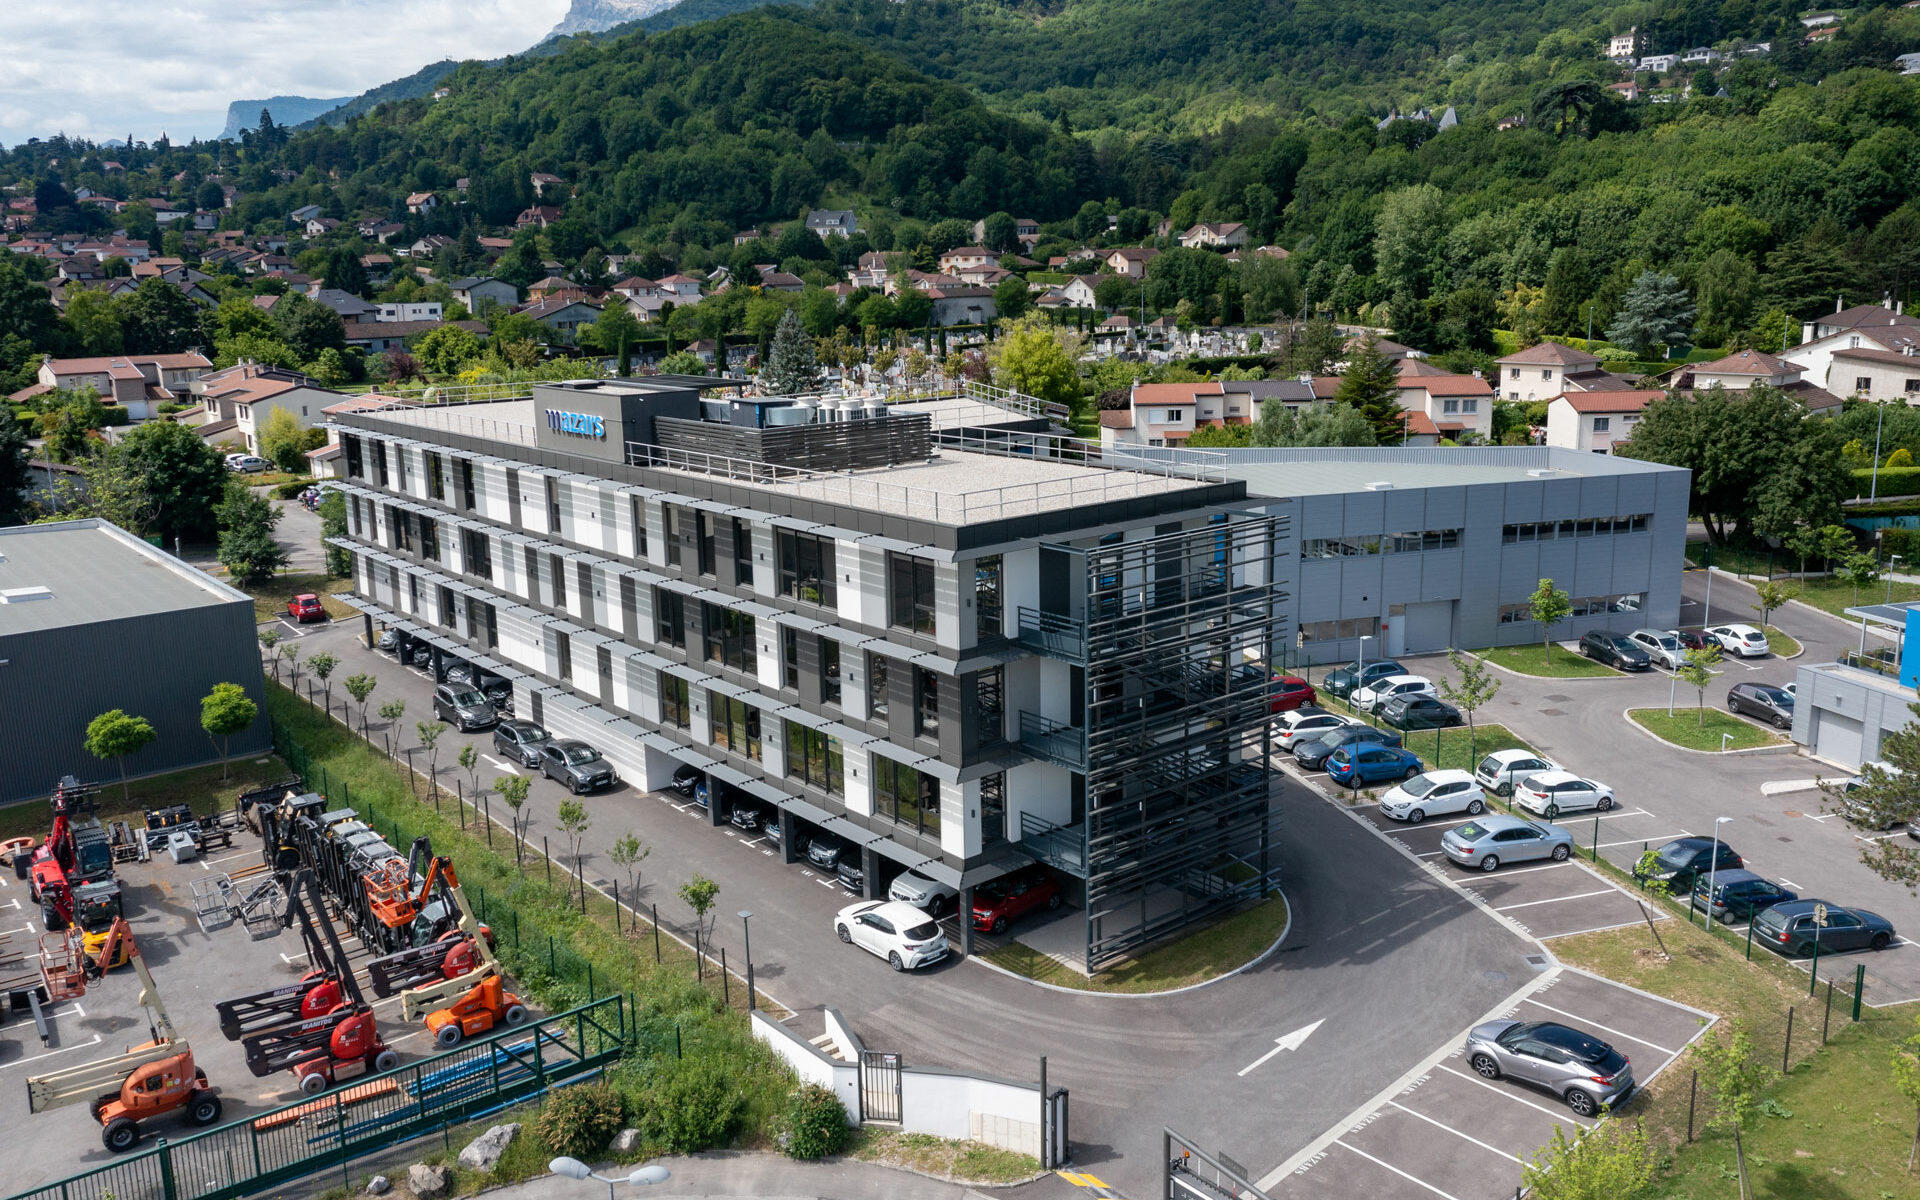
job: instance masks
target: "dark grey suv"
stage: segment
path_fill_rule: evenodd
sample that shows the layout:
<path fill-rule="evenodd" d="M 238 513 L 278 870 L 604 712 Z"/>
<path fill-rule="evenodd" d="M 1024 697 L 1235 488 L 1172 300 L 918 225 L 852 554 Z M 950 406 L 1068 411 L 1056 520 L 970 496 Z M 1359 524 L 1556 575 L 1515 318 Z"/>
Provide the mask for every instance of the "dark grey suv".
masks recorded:
<path fill-rule="evenodd" d="M 1737 683 L 1729 689 L 1726 705 L 1730 713 L 1747 716 L 1770 723 L 1782 730 L 1789 729 L 1793 723 L 1794 709 L 1794 696 L 1783 689 L 1774 685 L 1750 683 Z"/>
<path fill-rule="evenodd" d="M 1603 1106 L 1615 1108 L 1632 1093 L 1634 1082 L 1628 1057 L 1593 1035 L 1557 1023 L 1496 1020 L 1471 1029 L 1465 1046 L 1470 1066 L 1486 1080 L 1508 1078 L 1540 1087 L 1560 1097 L 1577 1116 L 1594 1117 Z"/>
<path fill-rule="evenodd" d="M 517 720 L 504 720 L 497 725 L 493 734 L 493 746 L 500 752 L 523 765 L 531 767 L 540 765 L 542 750 L 551 739 L 550 733 L 541 726 L 529 721 Z"/>
<path fill-rule="evenodd" d="M 540 767 L 543 776 L 564 783 L 575 795 L 613 786 L 616 776 L 611 764 L 601 756 L 600 752 L 583 742 L 575 740 L 548 742 L 541 750 Z"/>
<path fill-rule="evenodd" d="M 483 693 L 468 684 L 446 683 L 436 687 L 434 695 L 434 709 L 436 717 L 462 731 L 484 728 L 495 723 L 499 717 L 494 705 Z"/>

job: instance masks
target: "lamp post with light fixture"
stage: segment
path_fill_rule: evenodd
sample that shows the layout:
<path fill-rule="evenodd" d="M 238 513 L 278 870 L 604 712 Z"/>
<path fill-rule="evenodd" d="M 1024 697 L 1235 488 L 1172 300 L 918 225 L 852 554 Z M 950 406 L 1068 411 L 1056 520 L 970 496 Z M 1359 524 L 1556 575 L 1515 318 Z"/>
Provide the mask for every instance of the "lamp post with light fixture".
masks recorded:
<path fill-rule="evenodd" d="M 554 1174 L 577 1180 L 595 1179 L 607 1183 L 609 1190 L 609 1200 L 614 1200 L 614 1185 L 623 1182 L 635 1186 L 647 1186 L 665 1182 L 671 1177 L 668 1169 L 657 1164 L 640 1165 L 623 1178 L 608 1177 L 597 1174 L 586 1164 L 578 1159 L 562 1156 L 549 1161 L 549 1169 Z"/>

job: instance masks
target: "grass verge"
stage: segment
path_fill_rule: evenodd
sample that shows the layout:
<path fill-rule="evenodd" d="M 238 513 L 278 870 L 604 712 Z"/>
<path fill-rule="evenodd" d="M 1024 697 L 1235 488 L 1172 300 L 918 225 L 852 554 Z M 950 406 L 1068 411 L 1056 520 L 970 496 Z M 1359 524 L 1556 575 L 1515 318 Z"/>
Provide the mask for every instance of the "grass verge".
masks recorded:
<path fill-rule="evenodd" d="M 1797 639 L 1772 625 L 1766 625 L 1763 630 L 1767 638 L 1773 654 L 1780 658 L 1789 658 L 1802 652 L 1802 645 Z"/>
<path fill-rule="evenodd" d="M 1556 643 L 1550 646 L 1534 645 L 1497 647 L 1473 652 L 1488 662 L 1518 673 L 1549 678 L 1581 678 L 1618 676 L 1620 672 L 1567 650 Z"/>
<path fill-rule="evenodd" d="M 1464 727 L 1452 727 L 1436 731 L 1432 730 L 1402 731 L 1404 745 L 1418 755 L 1429 769 L 1460 769 L 1472 771 L 1486 754 L 1503 749 L 1533 749 L 1532 745 L 1501 724 L 1480 723 L 1470 730 Z M 1337 697 L 1323 692 L 1320 696 L 1320 707 L 1349 716 L 1381 728 L 1391 728 L 1373 716 L 1361 712 Z"/>
<path fill-rule="evenodd" d="M 1017 941 L 981 956 L 994 965 L 1040 982 L 1084 991 L 1133 994 L 1170 990 L 1204 982 L 1236 970 L 1267 950 L 1287 925 L 1288 913 L 1286 899 L 1277 893 L 1262 902 L 1090 978 Z"/>
<path fill-rule="evenodd" d="M 860 1161 L 901 1167 L 969 1186 L 999 1186 L 1023 1183 L 1042 1175 L 1040 1163 L 1034 1157 L 972 1141 L 946 1139 L 928 1135 L 866 1126 L 854 1131 L 846 1154 Z"/>
<path fill-rule="evenodd" d="M 1784 743 L 1785 737 L 1761 726 L 1715 708 L 1697 709 L 1675 708 L 1671 717 L 1665 709 L 1642 708 L 1629 710 L 1628 715 L 1635 723 L 1662 740 L 1683 748 L 1699 751 L 1721 751 L 1723 734 L 1732 736 L 1724 745 L 1729 751 Z"/>
<path fill-rule="evenodd" d="M 336 620 L 346 619 L 359 615 L 356 610 L 332 598 L 334 593 L 351 591 L 351 580 L 320 572 L 310 573 L 282 573 L 253 588 L 243 589 L 253 598 L 256 622 L 271 621 L 286 615 L 286 604 L 295 594 L 316 593 L 330 617 Z"/>

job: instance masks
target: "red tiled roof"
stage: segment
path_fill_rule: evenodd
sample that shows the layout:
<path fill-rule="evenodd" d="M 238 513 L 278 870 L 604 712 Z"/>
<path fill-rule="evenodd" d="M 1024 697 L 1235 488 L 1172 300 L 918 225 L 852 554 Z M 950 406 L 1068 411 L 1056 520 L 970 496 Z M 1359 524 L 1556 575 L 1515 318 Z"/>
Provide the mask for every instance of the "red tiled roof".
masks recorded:
<path fill-rule="evenodd" d="M 1493 394 L 1493 390 L 1485 380 L 1469 375 L 1450 374 L 1446 375 L 1419 375 L 1407 380 L 1403 380 L 1400 385 L 1403 390 L 1423 390 L 1433 396 L 1485 396 Z"/>
<path fill-rule="evenodd" d="M 211 368 L 211 362 L 202 355 L 195 353 L 57 359 L 49 360 L 47 364 L 58 375 L 108 372 L 114 365 L 144 364 L 151 363 L 162 369 Z"/>
<path fill-rule="evenodd" d="M 1134 404 L 1170 405 L 1193 404 L 1200 395 L 1224 395 L 1223 385 L 1217 383 L 1181 383 L 1137 384 L 1132 393 Z"/>
<path fill-rule="evenodd" d="M 1652 401 L 1662 397 L 1667 393 L 1657 390 L 1638 389 L 1634 390 L 1609 390 L 1589 392 L 1566 392 L 1554 399 L 1567 401 L 1576 412 L 1587 414 L 1639 413 Z"/>
<path fill-rule="evenodd" d="M 1862 360 L 1901 366 L 1920 371 L 1920 355 L 1908 355 L 1898 352 L 1862 347 L 1835 350 L 1832 357 Z"/>
<path fill-rule="evenodd" d="M 1403 410 L 1401 417 L 1409 436 L 1427 435 L 1438 436 L 1439 429 L 1427 414 L 1419 410 Z"/>
<path fill-rule="evenodd" d="M 1784 372 L 1799 374 L 1801 369 L 1781 358 L 1749 348 L 1709 363 L 1693 365 L 1690 369 L 1696 377 L 1701 374 L 1768 376 Z"/>
<path fill-rule="evenodd" d="M 1100 423 L 1103 428 L 1122 429 L 1130 429 L 1134 427 L 1133 413 L 1129 408 L 1119 410 L 1103 410 L 1099 413 Z"/>
<path fill-rule="evenodd" d="M 1590 365 L 1601 361 L 1597 356 L 1560 343 L 1550 342 L 1541 342 L 1511 354 L 1496 359 L 1496 363 L 1519 365 Z"/>

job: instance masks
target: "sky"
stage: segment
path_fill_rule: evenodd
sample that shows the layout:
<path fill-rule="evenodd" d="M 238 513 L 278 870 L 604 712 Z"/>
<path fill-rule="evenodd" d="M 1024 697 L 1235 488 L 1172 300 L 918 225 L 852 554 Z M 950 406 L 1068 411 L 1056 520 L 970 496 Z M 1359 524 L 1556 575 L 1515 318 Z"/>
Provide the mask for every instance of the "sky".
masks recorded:
<path fill-rule="evenodd" d="M 283 95 L 322 97 L 355 95 L 442 59 L 493 58 L 530 48 L 566 14 L 569 0 L 5 0 L 0 32 L 7 63 L 0 75 L 0 145 L 61 133 L 98 140 L 127 137 L 152 142 L 163 130 L 176 142 L 220 133 L 230 101 Z"/>

